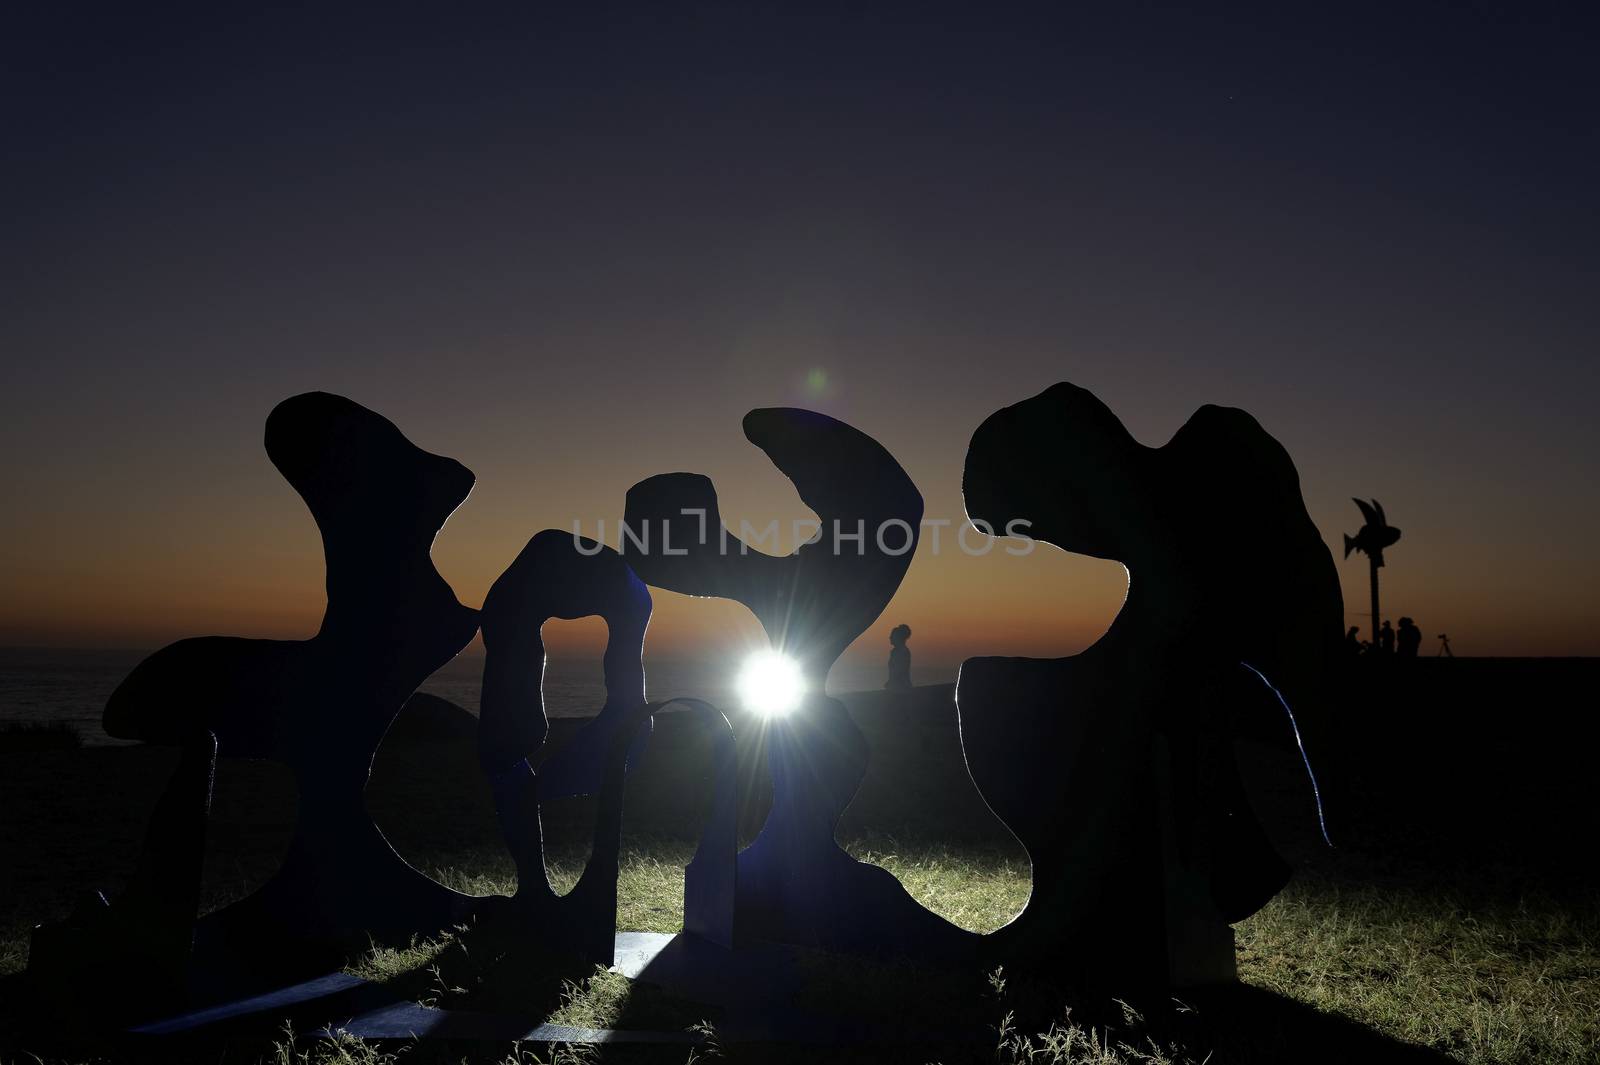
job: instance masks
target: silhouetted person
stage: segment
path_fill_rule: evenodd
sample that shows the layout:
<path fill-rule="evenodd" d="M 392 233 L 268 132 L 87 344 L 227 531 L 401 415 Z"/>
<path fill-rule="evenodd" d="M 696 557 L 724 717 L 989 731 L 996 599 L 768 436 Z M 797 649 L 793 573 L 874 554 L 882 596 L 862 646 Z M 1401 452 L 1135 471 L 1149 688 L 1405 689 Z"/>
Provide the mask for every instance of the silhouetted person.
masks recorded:
<path fill-rule="evenodd" d="M 899 624 L 889 634 L 891 649 L 888 660 L 888 676 L 884 688 L 890 690 L 906 690 L 912 687 L 910 672 L 911 657 L 907 643 L 913 632 L 908 625 Z"/>
<path fill-rule="evenodd" d="M 1353 658 L 1361 655 L 1364 649 L 1364 643 L 1359 638 L 1359 626 L 1349 626 L 1344 641 L 1345 650 L 1349 657 Z"/>
<path fill-rule="evenodd" d="M 1418 654 L 1422 637 L 1421 630 L 1410 617 L 1401 617 L 1399 621 L 1398 629 L 1395 638 L 1397 654 L 1402 657 L 1415 658 Z"/>
<path fill-rule="evenodd" d="M 1377 640 L 1379 653 L 1386 656 L 1394 653 L 1395 647 L 1395 632 L 1389 621 L 1385 620 L 1378 634 Z"/>

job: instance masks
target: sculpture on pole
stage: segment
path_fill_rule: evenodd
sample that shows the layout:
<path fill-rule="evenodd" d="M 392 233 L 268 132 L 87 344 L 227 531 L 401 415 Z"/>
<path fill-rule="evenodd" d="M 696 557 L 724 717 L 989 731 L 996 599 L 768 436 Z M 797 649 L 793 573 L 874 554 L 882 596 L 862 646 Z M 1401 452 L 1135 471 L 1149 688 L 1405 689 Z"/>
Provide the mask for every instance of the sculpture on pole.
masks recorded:
<path fill-rule="evenodd" d="M 1378 632 L 1381 623 L 1378 570 L 1384 566 L 1383 550 L 1400 540 L 1401 530 L 1388 524 L 1381 504 L 1375 499 L 1368 501 L 1352 498 L 1364 517 L 1364 524 L 1355 536 L 1344 535 L 1344 556 L 1347 560 L 1353 550 L 1367 555 L 1369 560 L 1372 639 L 1371 646 L 1375 652 L 1379 649 Z"/>

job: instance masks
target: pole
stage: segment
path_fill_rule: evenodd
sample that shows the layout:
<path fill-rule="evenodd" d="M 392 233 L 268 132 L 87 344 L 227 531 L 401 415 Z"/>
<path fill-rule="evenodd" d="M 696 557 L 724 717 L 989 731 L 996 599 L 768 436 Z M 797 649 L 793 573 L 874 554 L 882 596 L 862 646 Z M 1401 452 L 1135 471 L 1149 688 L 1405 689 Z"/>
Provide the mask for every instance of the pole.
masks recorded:
<path fill-rule="evenodd" d="M 1379 640 L 1379 634 L 1381 621 L 1379 610 L 1379 585 L 1378 564 L 1369 558 L 1370 569 L 1371 618 L 1372 622 L 1371 645 L 1375 652 L 1381 651 Z"/>

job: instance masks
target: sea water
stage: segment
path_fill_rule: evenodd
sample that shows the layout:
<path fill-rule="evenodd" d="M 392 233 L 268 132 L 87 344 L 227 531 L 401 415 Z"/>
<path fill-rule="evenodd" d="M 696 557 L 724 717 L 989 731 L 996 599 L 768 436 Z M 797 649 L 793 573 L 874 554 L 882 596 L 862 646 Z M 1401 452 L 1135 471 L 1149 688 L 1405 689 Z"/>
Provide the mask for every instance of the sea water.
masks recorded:
<path fill-rule="evenodd" d="M 100 718 L 108 697 L 124 677 L 150 652 L 146 650 L 116 650 L 0 648 L 0 722 L 66 722 L 75 728 L 87 746 L 121 743 L 105 734 Z M 739 663 L 678 658 L 646 658 L 647 694 L 651 700 L 696 696 L 723 707 L 732 706 L 732 682 Z M 543 684 L 546 714 L 551 717 L 581 717 L 596 714 L 605 701 L 600 658 L 552 657 L 547 660 Z M 483 659 L 480 655 L 462 654 L 425 681 L 420 690 L 445 698 L 474 714 L 479 712 Z M 830 689 L 837 692 L 877 686 L 881 681 L 841 663 L 831 678 Z"/>

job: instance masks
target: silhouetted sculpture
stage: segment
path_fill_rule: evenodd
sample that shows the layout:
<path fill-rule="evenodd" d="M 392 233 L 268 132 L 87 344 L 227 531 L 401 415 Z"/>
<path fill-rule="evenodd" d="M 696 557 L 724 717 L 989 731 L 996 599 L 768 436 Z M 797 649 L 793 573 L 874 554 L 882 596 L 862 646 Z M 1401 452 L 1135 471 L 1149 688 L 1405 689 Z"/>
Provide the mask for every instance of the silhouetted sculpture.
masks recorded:
<path fill-rule="evenodd" d="M 962 664 L 957 690 L 962 741 L 972 777 L 990 806 L 1026 846 L 1033 864 L 1033 892 L 1021 916 L 985 940 L 986 956 L 1010 964 L 1037 964 L 1090 982 L 1181 983 L 1231 978 L 1234 965 L 1230 924 L 1255 911 L 1285 883 L 1289 869 L 1270 847 L 1250 808 L 1233 761 L 1229 704 L 1262 696 L 1261 680 L 1298 715 L 1298 740 L 1312 761 L 1327 753 L 1326 680 L 1340 655 L 1341 597 L 1331 557 L 1304 509 L 1293 464 L 1282 448 L 1243 410 L 1204 406 L 1161 448 L 1147 448 L 1133 439 L 1109 409 L 1084 389 L 1063 383 L 992 416 L 973 435 L 962 484 L 968 514 L 996 526 L 1027 517 L 1034 537 L 1067 550 L 1123 562 L 1131 572 L 1128 599 L 1105 637 L 1080 655 L 1054 660 L 978 657 Z"/>
<path fill-rule="evenodd" d="M 1422 638 L 1421 630 L 1410 617 L 1401 617 L 1396 635 L 1396 650 L 1399 657 L 1412 658 L 1417 658 Z"/>
<path fill-rule="evenodd" d="M 1161 448 L 1142 447 L 1089 392 L 1064 383 L 988 418 L 972 437 L 962 482 L 968 514 L 997 528 L 1025 517 L 1038 540 L 1126 564 L 1132 575 L 1128 599 L 1108 633 L 1084 654 L 1057 660 L 978 658 L 964 663 L 957 688 L 962 743 L 973 782 L 1031 855 L 1035 883 L 1026 910 L 993 936 L 969 934 L 919 906 L 889 872 L 853 859 L 834 842 L 834 828 L 867 769 L 867 743 L 825 681 L 840 653 L 878 618 L 905 575 L 918 540 L 923 498 L 893 456 L 861 431 L 815 412 L 783 408 L 751 411 L 743 427 L 822 520 L 822 534 L 782 558 L 753 551 L 725 528 L 710 480 L 681 472 L 639 482 L 626 495 L 627 527 L 661 537 L 631 557 L 555 530 L 537 533 L 491 588 L 481 614 L 461 605 L 430 561 L 432 539 L 474 480 L 460 463 L 418 450 L 387 420 L 344 398 L 315 392 L 284 401 L 267 419 L 267 454 L 310 506 L 326 548 L 328 608 L 317 636 L 298 642 L 213 637 L 179 642 L 144 660 L 112 695 L 104 716 L 109 734 L 179 746 L 183 753 L 127 892 L 111 905 L 94 896 L 64 925 L 39 930 L 29 968 L 67 990 L 88 979 L 110 994 L 141 979 L 140 1007 L 180 995 L 196 941 L 267 976 L 273 956 L 313 957 L 386 937 L 436 930 L 475 912 L 508 919 L 530 945 L 604 964 L 613 961 L 623 780 L 644 755 L 660 704 L 647 703 L 641 653 L 653 603 L 645 584 L 739 601 L 758 617 L 773 647 L 798 662 L 807 689 L 798 709 L 762 723 L 775 794 L 768 819 L 749 849 L 736 854 L 736 752 L 727 719 L 701 700 L 678 699 L 712 735 L 712 807 L 685 882 L 685 931 L 727 948 L 754 937 L 828 949 L 1037 966 L 1093 983 L 1187 983 L 1233 976 L 1231 923 L 1255 911 L 1288 877 L 1251 810 L 1232 755 L 1234 703 L 1281 707 L 1306 765 L 1327 751 L 1326 679 L 1339 655 L 1342 606 L 1332 560 L 1306 514 L 1291 459 L 1244 411 L 1204 406 Z M 446 889 L 405 864 L 366 815 L 362 795 L 376 748 L 408 695 L 471 639 L 481 620 L 486 652 L 477 747 L 519 880 L 515 897 L 485 902 Z M 218 755 L 283 760 L 300 789 L 299 823 L 282 868 L 259 892 L 194 925 L 213 766 Z M 546 750 L 543 623 L 594 615 L 606 621 L 605 706 L 563 747 Z M 574 890 L 558 897 L 547 881 L 539 805 L 580 794 L 598 796 L 592 854 Z M 909 626 L 893 628 L 887 688 L 910 688 Z M 1380 565 L 1388 531 L 1378 508 L 1360 546 Z M 1419 630 L 1402 618 L 1402 652 L 1414 656 Z"/>
<path fill-rule="evenodd" d="M 518 870 L 518 889 L 511 904 L 517 919 L 542 949 L 575 954 L 592 963 L 610 965 L 613 960 L 624 773 L 642 758 L 657 707 L 646 703 L 641 649 L 653 606 L 647 588 L 612 548 L 549 529 L 536 535 L 490 590 L 483 607 L 482 624 L 486 652 L 479 732 L 480 763 L 489 778 L 501 826 Z M 734 900 L 735 796 L 733 737 L 725 718 L 708 704 L 686 699 L 703 726 L 715 729 L 714 808 L 701 847 L 686 874 L 686 927 L 703 937 L 731 944 Z M 545 652 L 540 629 L 549 618 L 573 619 L 599 615 L 609 629 L 602 667 L 607 698 L 599 714 L 565 745 L 541 758 L 549 724 L 541 701 Z M 600 796 L 591 855 L 575 888 L 558 897 L 548 882 L 539 817 L 540 802 L 588 794 Z"/>
<path fill-rule="evenodd" d="M 909 690 L 912 686 L 910 671 L 911 656 L 907 643 L 913 632 L 908 625 L 900 624 L 891 630 L 889 637 L 891 649 L 888 661 L 888 675 L 884 688 L 891 690 Z"/>
<path fill-rule="evenodd" d="M 1381 655 L 1390 656 L 1395 652 L 1395 632 L 1390 622 L 1385 620 L 1379 630 L 1376 649 Z"/>
<path fill-rule="evenodd" d="M 864 739 L 841 703 L 825 696 L 826 676 L 841 652 L 876 620 L 902 580 L 917 541 L 922 509 L 921 494 L 884 447 L 856 429 L 819 413 L 794 409 L 762 409 L 745 416 L 744 433 L 793 482 L 803 502 L 822 519 L 822 536 L 782 558 L 751 550 L 723 525 L 714 487 L 705 476 L 686 473 L 658 475 L 636 485 L 627 493 L 625 520 L 633 531 L 647 529 L 672 549 L 624 554 L 647 583 L 686 594 L 734 599 L 752 609 L 774 647 L 798 661 L 809 689 L 800 707 L 765 724 L 774 793 L 772 809 L 758 837 L 738 858 L 738 934 L 825 948 L 933 954 L 969 936 L 915 903 L 890 873 L 852 859 L 834 840 L 834 827 L 864 775 L 868 754 Z M 865 535 L 837 551 L 833 535 Z"/>
<path fill-rule="evenodd" d="M 309 392 L 279 403 L 267 420 L 264 445 L 272 462 L 305 500 L 323 537 L 329 602 L 318 634 L 305 642 L 209 637 L 179 641 L 146 658 L 115 690 L 104 711 L 104 727 L 111 736 L 182 747 L 184 760 L 155 817 L 135 888 L 96 920 L 120 928 L 159 926 L 169 945 L 158 971 L 174 971 L 172 944 L 186 956 L 195 907 L 213 750 L 223 756 L 281 760 L 293 769 L 299 796 L 295 835 L 280 870 L 259 891 L 202 922 L 201 934 L 233 954 L 260 951 L 252 966 L 297 947 L 365 945 L 371 935 L 435 930 L 469 913 L 471 901 L 413 870 L 394 852 L 367 813 L 362 796 L 376 748 L 404 702 L 422 681 L 461 650 L 477 631 L 477 612 L 462 605 L 431 563 L 430 548 L 439 529 L 470 492 L 474 477 L 461 463 L 418 449 L 385 418 L 341 396 Z M 116 967 L 104 955 L 98 967 Z"/>
<path fill-rule="evenodd" d="M 196 918 L 216 750 L 215 735 L 204 731 L 183 745 L 179 764 L 154 810 L 135 869 L 124 892 L 111 904 L 98 890 L 81 897 L 67 921 L 34 928 L 28 962 L 29 974 L 35 985 L 50 994 L 83 1003 L 115 1020 L 169 1007 L 184 997 Z"/>
<path fill-rule="evenodd" d="M 615 937 L 616 884 L 623 780 L 631 744 L 638 759 L 651 724 L 642 665 L 642 646 L 652 607 L 649 592 L 613 550 L 585 540 L 581 546 L 572 535 L 548 529 L 536 535 L 490 589 L 482 611 L 482 626 L 486 651 L 479 726 L 480 763 L 488 776 L 502 830 L 517 868 L 518 886 L 514 901 L 519 919 L 551 949 L 576 953 L 591 963 L 611 964 Z M 541 628 L 550 617 L 572 619 L 600 615 L 609 629 L 603 664 L 606 701 L 598 716 L 548 763 L 534 767 L 549 730 L 541 693 L 545 658 Z M 548 881 L 539 816 L 540 801 L 586 794 L 599 794 L 593 849 L 577 885 L 565 896 L 557 896 Z"/>
<path fill-rule="evenodd" d="M 708 477 L 686 473 L 661 474 L 635 485 L 627 494 L 625 522 L 633 530 L 668 531 L 655 550 L 637 552 L 624 539 L 622 553 L 649 584 L 692 594 L 734 599 L 752 609 L 777 649 L 797 659 L 806 678 L 819 690 L 837 656 L 879 615 L 903 577 L 915 549 L 922 506 L 920 494 L 888 452 L 868 436 L 825 415 L 790 407 L 751 411 L 744 419 L 744 432 L 796 486 L 801 498 L 821 518 L 821 539 L 778 558 L 750 548 L 720 522 L 716 492 Z M 873 531 L 888 523 L 905 529 L 904 549 L 897 533 L 889 533 L 891 552 L 880 548 Z M 851 537 L 864 530 L 864 539 L 839 552 L 831 547 L 835 529 Z"/>
<path fill-rule="evenodd" d="M 1375 632 L 1381 620 L 1378 570 L 1384 566 L 1383 550 L 1397 542 L 1401 535 L 1400 529 L 1388 525 L 1382 506 L 1375 498 L 1369 502 L 1356 498 L 1352 499 L 1363 514 L 1364 524 L 1355 536 L 1344 535 L 1344 557 L 1348 558 L 1353 550 L 1366 554 L 1369 560 L 1371 617 Z M 1392 641 L 1388 648 L 1384 648 L 1381 631 L 1368 649 L 1373 653 L 1383 654 L 1392 649 Z"/>
<path fill-rule="evenodd" d="M 712 799 L 695 854 L 685 869 L 684 908 L 684 931 L 728 950 L 736 946 L 738 807 L 737 753 L 734 733 L 723 714 L 710 704 L 697 699 L 681 698 L 669 701 L 685 705 L 700 717 L 700 726 L 711 732 L 713 743 L 711 773 Z"/>

